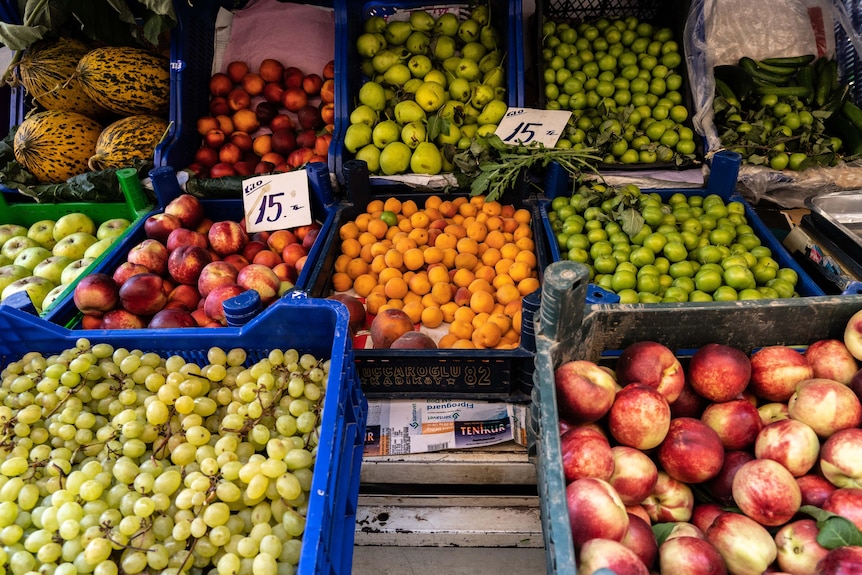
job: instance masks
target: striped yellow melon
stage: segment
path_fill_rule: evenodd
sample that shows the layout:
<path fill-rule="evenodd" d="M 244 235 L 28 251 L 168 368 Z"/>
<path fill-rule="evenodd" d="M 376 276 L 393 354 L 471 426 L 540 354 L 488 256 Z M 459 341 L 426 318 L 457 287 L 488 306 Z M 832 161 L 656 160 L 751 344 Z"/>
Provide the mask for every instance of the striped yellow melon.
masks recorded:
<path fill-rule="evenodd" d="M 85 93 L 96 102 L 107 109 L 124 116 L 146 114 L 166 116 L 169 108 L 170 84 L 169 62 L 166 57 L 142 49 L 131 47 L 105 47 L 92 50 L 81 58 L 77 66 L 77 76 Z"/>
<path fill-rule="evenodd" d="M 13 138 L 13 147 L 16 160 L 43 183 L 60 183 L 71 177 L 88 171 L 88 160 L 93 155 L 98 138 L 102 130 L 102 126 L 94 120 L 79 113 L 51 110 L 31 115 L 20 124 Z"/>
<path fill-rule="evenodd" d="M 140 160 L 152 159 L 154 150 L 167 128 L 167 121 L 159 117 L 150 115 L 135 115 L 120 119 L 109 125 L 101 132 L 95 147 L 95 153 L 89 160 L 89 166 L 91 170 L 101 170 L 111 168 L 121 168 L 131 166 L 135 160 Z"/>
<path fill-rule="evenodd" d="M 21 82 L 29 95 L 41 106 L 47 110 L 60 110 L 80 113 L 94 118 L 105 115 L 107 111 L 92 100 L 83 90 L 76 76 L 76 68 L 79 60 L 90 50 L 84 43 L 74 39 L 62 37 L 53 40 L 39 41 L 24 52 L 18 68 Z"/>

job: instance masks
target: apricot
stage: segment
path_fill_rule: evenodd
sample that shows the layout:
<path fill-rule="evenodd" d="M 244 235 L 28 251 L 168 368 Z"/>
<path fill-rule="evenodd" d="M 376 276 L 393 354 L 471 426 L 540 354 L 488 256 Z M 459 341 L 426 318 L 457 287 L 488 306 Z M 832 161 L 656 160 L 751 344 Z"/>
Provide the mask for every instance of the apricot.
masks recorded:
<path fill-rule="evenodd" d="M 414 324 L 408 315 L 403 310 L 391 308 L 387 308 L 377 314 L 372 321 L 370 328 L 372 342 L 374 349 L 388 349 L 396 339 L 409 332 L 414 331 Z"/>

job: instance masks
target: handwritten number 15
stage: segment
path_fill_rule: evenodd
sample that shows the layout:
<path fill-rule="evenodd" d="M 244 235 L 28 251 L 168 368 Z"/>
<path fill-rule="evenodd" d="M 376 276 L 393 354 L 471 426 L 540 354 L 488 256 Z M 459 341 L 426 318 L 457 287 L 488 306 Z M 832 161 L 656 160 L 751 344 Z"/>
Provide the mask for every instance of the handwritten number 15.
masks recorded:
<path fill-rule="evenodd" d="M 258 211 L 258 216 L 255 223 L 258 224 L 263 221 L 264 217 L 269 209 L 275 209 L 275 215 L 271 215 L 265 219 L 270 222 L 278 221 L 282 214 L 282 203 L 276 199 L 285 195 L 283 191 L 266 196 L 265 201 L 260 202 L 260 207 Z"/>
<path fill-rule="evenodd" d="M 525 143 L 530 141 L 534 138 L 536 134 L 532 127 L 541 126 L 541 123 L 529 122 L 520 122 L 512 133 L 503 139 L 503 141 L 508 142 L 513 140 L 520 134 L 526 135 L 526 138 L 516 138 Z"/>

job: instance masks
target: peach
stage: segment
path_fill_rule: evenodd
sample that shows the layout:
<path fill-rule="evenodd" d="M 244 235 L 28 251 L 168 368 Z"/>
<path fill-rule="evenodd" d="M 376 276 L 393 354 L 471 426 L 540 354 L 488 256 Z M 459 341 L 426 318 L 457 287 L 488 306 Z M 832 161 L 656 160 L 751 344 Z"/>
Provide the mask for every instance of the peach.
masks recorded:
<path fill-rule="evenodd" d="M 401 310 L 392 308 L 388 308 L 377 314 L 371 324 L 371 338 L 375 349 L 388 349 L 394 341 L 409 331 L 414 331 L 414 325 L 407 314 Z"/>
<path fill-rule="evenodd" d="M 233 82 L 238 84 L 249 71 L 248 65 L 242 61 L 233 61 L 228 64 L 226 72 Z"/>
<path fill-rule="evenodd" d="M 253 73 L 247 73 L 242 79 L 240 83 L 241 87 L 249 96 L 256 96 L 262 93 L 266 82 L 259 74 Z"/>
<path fill-rule="evenodd" d="M 209 84 L 209 89 L 212 96 L 219 96 L 223 97 L 227 95 L 233 87 L 233 82 L 227 74 L 223 73 L 217 73 L 212 75 Z"/>

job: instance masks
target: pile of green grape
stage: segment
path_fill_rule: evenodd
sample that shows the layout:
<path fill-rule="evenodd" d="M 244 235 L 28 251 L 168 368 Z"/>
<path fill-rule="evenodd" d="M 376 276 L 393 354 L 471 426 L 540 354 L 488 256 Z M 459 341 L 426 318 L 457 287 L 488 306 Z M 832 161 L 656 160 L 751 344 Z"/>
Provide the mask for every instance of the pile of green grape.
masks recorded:
<path fill-rule="evenodd" d="M 319 434 L 320 414 L 330 362 L 293 350 L 272 350 L 268 356 L 248 366 L 244 349 L 208 349 L 206 366 L 190 363 L 178 356 L 166 357 L 80 339 L 75 347 L 49 357 L 33 351 L 7 364 L 0 374 L 0 454 L 0 572 L 21 575 L 35 573 L 108 575 L 146 573 L 176 574 L 196 571 L 221 575 L 294 573 L 299 561 Z"/>
<path fill-rule="evenodd" d="M 562 259 L 580 262 L 589 267 L 592 282 L 619 295 L 621 303 L 641 303 L 703 301 L 725 301 L 795 297 L 798 275 L 794 269 L 780 266 L 767 246 L 763 245 L 746 219 L 744 203 L 735 201 L 725 202 L 720 196 L 713 194 L 702 196 L 673 193 L 665 203 L 658 193 L 643 194 L 634 184 L 615 187 L 592 183 L 580 186 L 571 197 L 556 197 L 551 202 L 548 218 Z"/>

